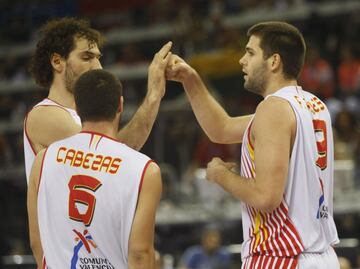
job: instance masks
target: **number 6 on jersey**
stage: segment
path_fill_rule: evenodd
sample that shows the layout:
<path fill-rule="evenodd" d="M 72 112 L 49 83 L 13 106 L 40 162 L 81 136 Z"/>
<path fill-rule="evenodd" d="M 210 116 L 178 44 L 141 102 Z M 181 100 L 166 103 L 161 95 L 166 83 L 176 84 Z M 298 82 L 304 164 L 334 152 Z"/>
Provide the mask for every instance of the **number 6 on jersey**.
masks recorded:
<path fill-rule="evenodd" d="M 82 222 L 87 226 L 91 225 L 96 204 L 96 197 L 91 193 L 89 191 L 95 192 L 102 186 L 101 182 L 97 179 L 87 175 L 73 175 L 70 180 L 68 185 L 70 190 L 69 197 L 69 217 L 73 220 L 77 221 Z M 80 213 L 77 207 L 77 203 L 83 204 L 87 206 L 86 213 Z"/>

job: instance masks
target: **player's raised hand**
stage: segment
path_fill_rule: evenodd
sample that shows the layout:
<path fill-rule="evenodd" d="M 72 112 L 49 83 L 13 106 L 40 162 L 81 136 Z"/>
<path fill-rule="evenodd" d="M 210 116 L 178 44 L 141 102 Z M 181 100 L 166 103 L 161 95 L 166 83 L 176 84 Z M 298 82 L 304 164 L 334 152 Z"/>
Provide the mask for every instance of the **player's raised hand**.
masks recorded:
<path fill-rule="evenodd" d="M 166 79 L 165 76 L 165 69 L 168 65 L 168 63 L 172 54 L 170 51 L 172 44 L 170 40 L 155 54 L 153 59 L 149 67 L 148 72 L 148 91 L 155 93 L 156 98 L 161 98 L 164 96 L 165 92 Z"/>
<path fill-rule="evenodd" d="M 194 74 L 195 70 L 182 59 L 182 58 L 175 54 L 172 54 L 168 63 L 168 65 L 166 69 L 166 78 L 169 80 L 176 81 L 182 83 L 183 83 L 192 75 L 190 74 Z"/>

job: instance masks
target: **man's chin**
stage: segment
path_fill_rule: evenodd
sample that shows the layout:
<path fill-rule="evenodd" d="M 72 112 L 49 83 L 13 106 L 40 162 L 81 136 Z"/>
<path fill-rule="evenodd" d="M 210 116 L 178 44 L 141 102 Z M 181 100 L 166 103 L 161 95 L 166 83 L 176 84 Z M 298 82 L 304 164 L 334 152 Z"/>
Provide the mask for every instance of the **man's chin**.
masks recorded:
<path fill-rule="evenodd" d="M 250 86 L 249 88 L 249 84 L 245 81 L 243 86 L 245 90 L 246 90 L 250 92 L 252 92 Z"/>
<path fill-rule="evenodd" d="M 261 94 L 263 93 L 256 88 L 250 86 L 246 83 L 244 83 L 244 89 L 248 91 L 249 92 L 259 95 L 263 95 Z"/>

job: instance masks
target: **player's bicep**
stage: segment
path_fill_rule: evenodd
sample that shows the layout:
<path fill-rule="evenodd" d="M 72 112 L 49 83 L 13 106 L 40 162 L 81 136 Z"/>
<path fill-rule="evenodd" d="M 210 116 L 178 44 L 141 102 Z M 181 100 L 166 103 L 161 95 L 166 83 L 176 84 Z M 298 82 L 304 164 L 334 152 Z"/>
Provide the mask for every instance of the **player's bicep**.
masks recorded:
<path fill-rule="evenodd" d="M 81 128 L 73 119 L 69 113 L 63 109 L 58 107 L 38 107 L 31 111 L 28 116 L 26 126 L 29 137 L 32 143 L 41 147 L 47 147 L 52 143 L 56 141 L 60 140 L 73 135 L 80 132 Z"/>
<path fill-rule="evenodd" d="M 253 116 L 254 115 L 247 115 L 245 116 L 233 117 L 229 117 L 224 127 L 224 134 L 225 138 L 223 142 L 225 144 L 243 143 L 242 142 L 243 136 L 246 129 L 249 123 Z"/>
<path fill-rule="evenodd" d="M 143 180 L 142 188 L 139 196 L 138 201 L 137 207 L 131 231 L 129 245 L 129 249 L 140 251 L 148 249 L 149 247 L 153 247 L 154 241 L 155 220 L 156 210 L 161 196 L 162 188 L 161 175 L 159 167 L 153 162 L 151 162 L 146 169 Z"/>
<path fill-rule="evenodd" d="M 255 156 L 256 178 L 259 182 L 262 189 L 267 195 L 268 201 L 270 205 L 279 204 L 282 199 L 287 179 L 290 155 L 292 136 L 292 128 L 294 127 L 295 117 L 294 113 L 290 105 L 287 101 L 277 98 L 272 98 L 259 106 L 252 127 L 252 133 L 254 138 L 255 148 L 254 150 Z"/>

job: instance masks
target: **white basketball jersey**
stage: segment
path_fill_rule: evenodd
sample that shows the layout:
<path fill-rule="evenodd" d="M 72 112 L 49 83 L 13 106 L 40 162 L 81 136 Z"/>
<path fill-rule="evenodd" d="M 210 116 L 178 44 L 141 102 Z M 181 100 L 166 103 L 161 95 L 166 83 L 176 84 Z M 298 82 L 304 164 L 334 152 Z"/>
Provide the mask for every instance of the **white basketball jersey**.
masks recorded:
<path fill-rule="evenodd" d="M 24 146 L 24 154 L 25 164 L 26 174 L 27 184 L 29 181 L 30 173 L 36 154 L 36 153 L 32 145 L 32 143 L 28 135 L 27 134 L 26 129 L 27 117 L 25 117 L 24 124 L 24 132 L 23 136 Z M 47 98 L 46 98 L 40 102 L 33 107 L 34 108 L 40 106 L 54 106 L 59 107 L 67 111 L 71 115 L 75 122 L 77 124 L 81 126 L 81 121 L 75 110 L 63 106 Z"/>
<path fill-rule="evenodd" d="M 296 117 L 296 135 L 291 155 L 285 192 L 280 206 L 271 213 L 265 213 L 243 204 L 242 217 L 244 242 L 242 246 L 242 258 L 244 259 L 249 256 L 260 257 L 264 256 L 271 257 L 289 257 L 283 261 L 287 264 L 294 262 L 290 268 L 296 268 L 296 262 L 288 258 L 295 257 L 302 252 L 319 253 L 325 252 L 330 246 L 339 242 L 333 218 L 333 139 L 330 115 L 325 105 L 315 96 L 303 90 L 299 87 L 292 86 L 283 88 L 271 95 L 287 100 L 292 107 Z M 250 179 L 255 177 L 256 171 L 254 160 L 254 148 L 249 138 L 252 121 L 250 122 L 243 139 L 241 163 L 241 175 Z M 281 260 L 276 258 L 279 263 L 275 268 L 289 268 L 280 266 Z"/>
<path fill-rule="evenodd" d="M 128 243 L 139 194 L 145 170 L 151 161 L 146 155 L 142 154 L 117 141 L 98 133 L 82 132 L 69 138 L 51 144 L 46 151 L 43 163 L 38 193 L 38 217 L 41 241 L 47 268 L 57 269 L 62 268 L 76 269 L 85 268 L 113 268 L 122 269 L 127 268 Z"/>

